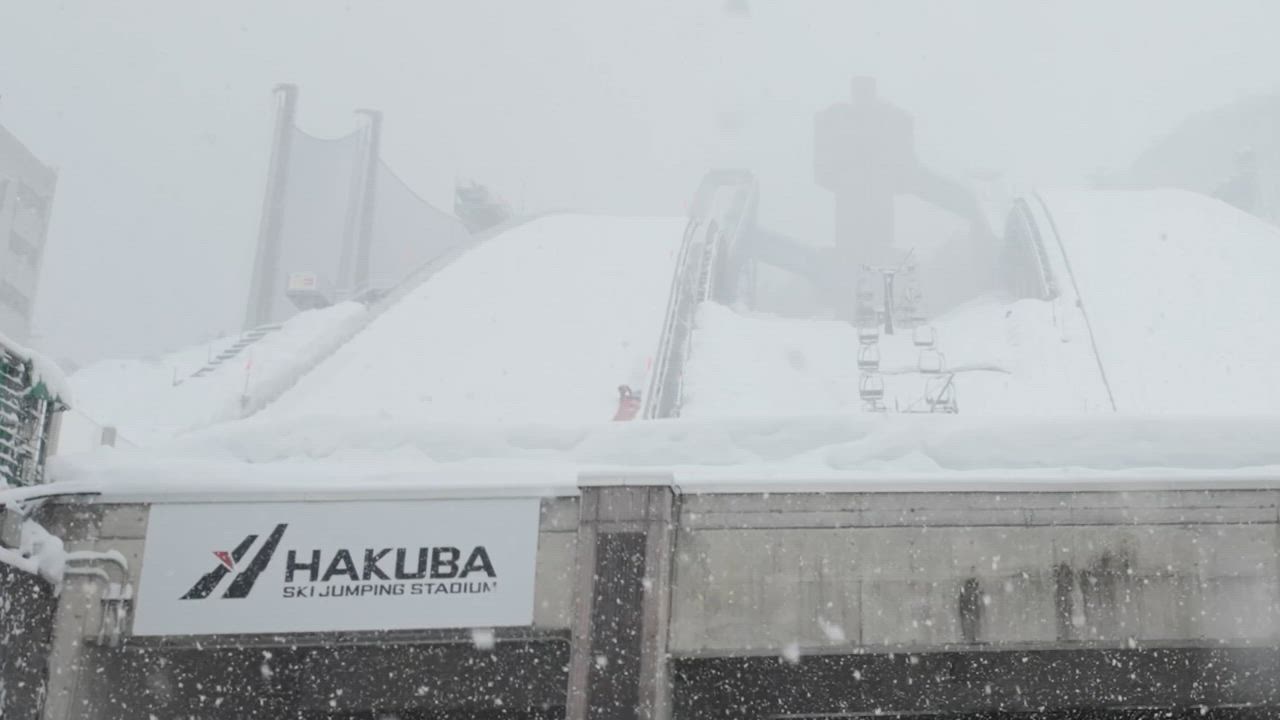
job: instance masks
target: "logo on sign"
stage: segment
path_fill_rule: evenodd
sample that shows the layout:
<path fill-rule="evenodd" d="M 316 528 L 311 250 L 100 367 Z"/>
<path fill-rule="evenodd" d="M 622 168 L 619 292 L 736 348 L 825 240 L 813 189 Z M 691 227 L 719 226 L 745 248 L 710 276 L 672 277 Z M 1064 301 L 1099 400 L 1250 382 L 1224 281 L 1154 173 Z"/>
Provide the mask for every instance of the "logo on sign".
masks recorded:
<path fill-rule="evenodd" d="M 393 595 L 469 594 L 494 592 L 496 573 L 486 547 L 478 545 L 464 554 L 460 548 L 446 546 L 413 548 L 398 547 L 366 548 L 360 550 L 338 549 L 327 556 L 320 548 L 303 553 L 295 549 L 288 550 L 284 565 L 283 596 L 293 598 Z M 245 567 L 238 571 L 239 564 L 260 537 L 256 534 L 247 535 L 234 549 L 212 551 L 219 563 L 195 583 L 180 599 L 197 600 L 209 598 L 229 576 L 233 579 L 221 597 L 225 599 L 242 599 L 247 597 L 275 554 L 288 526 L 279 523 Z"/>
<path fill-rule="evenodd" d="M 533 623 L 537 550 L 542 501 L 536 498 L 440 499 L 158 503 L 149 508 L 132 632 L 139 636 L 302 633 L 445 628 L 526 626 Z"/>
<path fill-rule="evenodd" d="M 215 568 L 200 578 L 180 599 L 187 600 L 208 598 L 228 576 L 235 576 L 222 597 L 229 599 L 242 599 L 248 596 L 258 578 L 268 565 L 287 529 L 288 524 L 278 524 L 245 569 L 236 574 L 236 565 L 247 553 L 260 536 L 256 534 L 247 535 L 232 551 L 217 550 L 212 552 L 219 562 Z"/>

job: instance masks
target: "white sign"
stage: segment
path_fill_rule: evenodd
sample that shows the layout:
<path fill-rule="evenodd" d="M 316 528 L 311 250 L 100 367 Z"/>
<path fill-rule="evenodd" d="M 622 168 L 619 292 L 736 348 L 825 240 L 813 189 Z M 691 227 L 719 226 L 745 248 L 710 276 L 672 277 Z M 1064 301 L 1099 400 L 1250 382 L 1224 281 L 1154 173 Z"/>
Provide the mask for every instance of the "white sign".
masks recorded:
<path fill-rule="evenodd" d="M 316 273 L 306 272 L 294 272 L 288 276 L 287 290 L 313 290 L 318 288 L 318 279 Z"/>
<path fill-rule="evenodd" d="M 540 502 L 536 498 L 470 500 L 319 502 L 154 505 L 150 510 L 133 631 L 134 635 L 177 635 L 310 632 L 509 626 L 532 624 Z"/>

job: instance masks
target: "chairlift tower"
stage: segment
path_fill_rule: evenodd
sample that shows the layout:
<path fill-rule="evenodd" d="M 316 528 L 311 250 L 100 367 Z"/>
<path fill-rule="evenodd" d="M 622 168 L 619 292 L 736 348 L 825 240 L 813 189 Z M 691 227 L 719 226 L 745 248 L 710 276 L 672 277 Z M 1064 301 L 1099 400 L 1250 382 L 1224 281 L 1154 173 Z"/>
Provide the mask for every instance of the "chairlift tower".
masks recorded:
<path fill-rule="evenodd" d="M 883 319 L 884 327 L 883 331 L 885 335 L 894 335 L 894 296 L 895 278 L 900 268 L 896 266 L 871 266 L 866 269 L 881 275 L 883 284 Z"/>

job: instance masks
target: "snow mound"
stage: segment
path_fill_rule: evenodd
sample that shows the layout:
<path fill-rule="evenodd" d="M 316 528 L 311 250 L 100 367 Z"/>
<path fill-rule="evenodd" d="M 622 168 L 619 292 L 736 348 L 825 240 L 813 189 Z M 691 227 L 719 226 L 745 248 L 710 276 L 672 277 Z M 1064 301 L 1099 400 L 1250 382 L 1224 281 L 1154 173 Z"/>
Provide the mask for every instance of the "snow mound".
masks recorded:
<path fill-rule="evenodd" d="M 686 377 L 684 416 L 696 418 L 762 417 L 866 411 L 859 393 L 858 331 L 848 323 L 831 320 L 799 320 L 745 316 L 709 303 L 700 310 L 693 354 Z M 1109 409 L 1087 341 L 1058 323 L 1052 303 L 1029 300 L 1012 302 L 986 298 L 939 317 L 932 324 L 945 368 L 954 373 L 960 412 L 966 415 L 1038 413 L 1068 414 Z M 928 411 L 924 398 L 930 375 L 920 372 L 921 348 L 915 347 L 911 329 L 899 330 L 894 336 L 882 335 L 878 343 L 886 406 L 892 411 Z"/>
<path fill-rule="evenodd" d="M 584 425 L 472 425 L 319 417 L 277 424 L 256 418 L 223 426 L 149 452 L 109 450 L 57 459 L 49 468 L 57 483 L 145 484 L 155 488 L 357 488 L 392 482 L 414 487 L 449 486 L 528 485 L 544 492 L 572 490 L 580 473 L 672 475 L 683 488 L 767 479 L 802 483 L 806 480 L 874 481 L 889 490 L 908 488 L 908 480 L 1056 483 L 1089 482 L 1097 478 L 1196 479 L 1274 478 L 1280 469 L 1280 416 L 1219 418 L 1213 423 L 1177 416 L 1084 415 L 1038 418 L 1012 416 L 846 415 L 728 420 L 682 420 Z"/>
<path fill-rule="evenodd" d="M 946 367 L 954 372 L 961 414 L 1062 414 L 1102 412 L 1118 412 L 1223 415 L 1280 412 L 1280 384 L 1275 379 L 1280 343 L 1270 315 L 1280 299 L 1280 230 L 1219 201 L 1181 190 L 1133 192 L 1045 193 L 1042 228 L 1053 255 L 1065 250 L 1065 260 L 1055 270 L 1062 296 L 1050 301 L 985 298 L 931 320 Z M 860 412 L 857 330 L 845 323 L 742 316 L 720 306 L 702 307 L 686 382 L 685 416 L 702 418 Z M 918 371 L 920 350 L 912 345 L 910 329 L 879 338 L 886 404 L 890 410 L 922 409 L 927 377 Z"/>
<path fill-rule="evenodd" d="M 292 384 L 315 360 L 358 330 L 367 312 L 363 305 L 349 301 L 321 310 L 303 311 L 203 377 L 193 377 L 211 358 L 233 346 L 238 337 L 227 337 L 152 360 L 110 360 L 97 362 L 73 374 L 69 380 L 77 399 L 76 408 L 98 425 L 115 426 L 127 443 L 150 447 L 182 434 L 220 422 L 239 418 L 258 396 L 273 396 Z"/>
<path fill-rule="evenodd" d="M 1225 414 L 1280 411 L 1280 383 L 1275 381 L 1277 361 L 1280 357 L 1280 334 L 1274 330 L 1274 310 L 1280 303 L 1280 229 L 1217 200 L 1181 190 L 1131 192 L 1055 192 L 1042 195 L 1067 256 L 1118 411 Z"/>
<path fill-rule="evenodd" d="M 1280 383 L 1269 382 L 1280 341 L 1266 326 L 1266 313 L 1280 298 L 1280 231 L 1213 200 L 1176 191 L 1044 195 L 1046 242 L 1058 249 L 1061 296 L 1051 301 L 983 298 L 934 319 L 938 346 L 957 381 L 960 416 L 864 413 L 857 385 L 857 332 L 845 323 L 745 316 L 711 303 L 700 307 L 681 420 L 610 424 L 619 383 L 639 384 L 656 346 L 685 221 L 554 215 L 509 230 L 463 255 L 411 290 L 254 417 L 180 437 L 149 451 L 108 450 L 59 460 L 49 468 L 56 481 L 273 486 L 458 483 L 462 477 L 554 485 L 590 472 L 668 472 L 687 487 L 754 479 L 852 478 L 894 489 L 909 479 L 1060 483 L 1120 476 L 1158 479 L 1273 477 L 1280 471 Z M 910 330 L 880 340 L 887 405 L 918 409 L 926 381 Z M 158 435 L 236 415 L 245 376 L 230 369 L 204 405 L 189 398 Z M 139 409 L 140 426 L 156 408 Z"/>
<path fill-rule="evenodd" d="M 659 337 L 674 264 L 685 223 L 683 219 L 560 215 L 543 217 L 504 232 L 465 254 L 409 293 L 260 414 L 270 420 L 328 416 L 405 419 L 467 423 L 586 422 L 611 418 L 617 406 L 617 386 L 641 381 Z"/>
<path fill-rule="evenodd" d="M 30 519 L 24 519 L 20 526 L 19 546 L 15 548 L 0 547 L 0 562 L 31 574 L 40 576 L 53 585 L 56 594 L 60 589 L 65 574 L 68 557 L 63 541 L 50 533 Z"/>

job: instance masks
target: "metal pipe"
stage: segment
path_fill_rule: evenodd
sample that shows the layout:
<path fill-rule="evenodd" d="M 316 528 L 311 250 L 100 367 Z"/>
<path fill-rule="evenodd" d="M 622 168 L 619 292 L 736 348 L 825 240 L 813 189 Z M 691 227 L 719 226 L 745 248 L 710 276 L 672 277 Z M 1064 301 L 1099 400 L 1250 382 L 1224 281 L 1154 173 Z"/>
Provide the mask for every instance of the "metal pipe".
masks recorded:
<path fill-rule="evenodd" d="M 246 330 L 269 322 L 278 287 L 279 263 L 284 204 L 288 180 L 293 128 L 295 124 L 298 90 L 294 84 L 279 84 L 273 90 L 277 104 L 277 117 L 261 218 L 256 256 L 244 326 Z"/>

